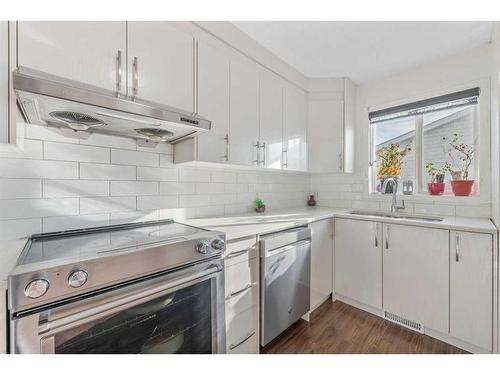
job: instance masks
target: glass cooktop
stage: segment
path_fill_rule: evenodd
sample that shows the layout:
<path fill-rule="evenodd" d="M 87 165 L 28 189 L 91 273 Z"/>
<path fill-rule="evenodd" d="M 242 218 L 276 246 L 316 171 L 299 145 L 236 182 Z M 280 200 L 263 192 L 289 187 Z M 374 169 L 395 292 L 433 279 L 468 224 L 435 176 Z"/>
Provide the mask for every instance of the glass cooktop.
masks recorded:
<path fill-rule="evenodd" d="M 18 261 L 18 265 L 42 262 L 57 259 L 97 257 L 108 255 L 120 251 L 126 251 L 149 247 L 156 244 L 168 244 L 187 240 L 192 235 L 205 230 L 173 222 L 169 220 L 109 226 L 36 235 L 31 237 L 31 243 L 28 243 L 24 256 Z"/>

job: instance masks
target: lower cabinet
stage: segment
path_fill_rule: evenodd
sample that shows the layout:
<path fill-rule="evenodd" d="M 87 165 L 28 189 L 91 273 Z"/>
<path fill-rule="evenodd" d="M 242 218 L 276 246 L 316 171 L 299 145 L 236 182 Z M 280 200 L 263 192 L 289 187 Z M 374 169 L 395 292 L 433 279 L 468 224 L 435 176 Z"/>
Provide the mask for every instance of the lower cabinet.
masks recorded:
<path fill-rule="evenodd" d="M 492 352 L 493 330 L 493 306 L 492 302 L 493 288 L 493 239 L 491 235 L 485 234 L 451 231 L 450 236 L 450 257 L 449 261 L 450 271 L 450 335 L 481 348 L 488 352 Z"/>
<path fill-rule="evenodd" d="M 448 333 L 449 321 L 449 231 L 440 229 L 426 228 L 404 225 L 384 224 L 383 263 L 383 308 L 385 317 L 411 328 L 421 330 L 422 326 L 444 333 Z"/>
<path fill-rule="evenodd" d="M 332 292 L 333 260 L 333 219 L 325 219 L 310 224 L 312 236 L 311 257 L 311 292 L 310 303 L 311 311 L 316 308 L 329 297 Z"/>
<path fill-rule="evenodd" d="M 344 219 L 335 219 L 335 266 L 334 277 L 335 295 L 340 298 L 344 297 L 376 309 L 382 309 L 382 224 L 368 221 Z"/>
<path fill-rule="evenodd" d="M 225 291 L 226 349 L 227 354 L 253 354 L 259 352 L 259 318 L 258 308 L 259 300 L 259 262 L 256 238 L 253 236 L 248 238 L 229 242 L 226 247 L 225 258 Z"/>

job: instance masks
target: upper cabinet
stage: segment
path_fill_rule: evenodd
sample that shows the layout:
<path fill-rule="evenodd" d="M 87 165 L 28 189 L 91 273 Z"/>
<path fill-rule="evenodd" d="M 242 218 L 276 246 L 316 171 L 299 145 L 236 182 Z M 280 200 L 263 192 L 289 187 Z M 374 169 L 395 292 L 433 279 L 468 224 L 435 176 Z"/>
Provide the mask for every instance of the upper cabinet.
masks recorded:
<path fill-rule="evenodd" d="M 352 173 L 354 169 L 354 143 L 355 109 L 356 86 L 347 78 L 340 79 L 312 79 L 309 94 L 308 123 L 308 129 L 309 159 L 309 171 L 319 173 Z"/>
<path fill-rule="evenodd" d="M 318 173 L 325 172 L 343 172 L 343 135 L 344 103 L 342 100 L 315 98 L 309 100 L 308 117 L 308 136 L 309 152 L 308 157 L 309 167 L 309 171 Z"/>
<path fill-rule="evenodd" d="M 230 143 L 231 164 L 235 164 L 248 166 L 257 165 L 260 159 L 259 140 L 259 71 L 257 65 L 242 57 L 240 58 L 232 58 L 230 62 Z"/>
<path fill-rule="evenodd" d="M 288 169 L 306 171 L 307 167 L 307 96 L 304 91 L 295 86 L 289 84 L 285 86 L 283 102 L 284 103 L 283 122 L 283 140 L 284 144 L 283 149 L 284 153 L 283 158 L 283 167 Z"/>
<path fill-rule="evenodd" d="M 260 142 L 260 165 L 265 167 L 278 169 L 282 167 L 283 141 L 283 82 L 278 76 L 268 71 L 261 71 L 260 76 L 260 134 L 259 138 Z"/>
<path fill-rule="evenodd" d="M 9 142 L 9 113 L 8 109 L 9 103 L 9 67 L 8 44 L 9 41 L 8 36 L 8 21 L 0 21 L 0 144 Z"/>
<path fill-rule="evenodd" d="M 230 77 L 229 66 L 229 57 L 219 49 L 203 40 L 199 40 L 197 45 L 198 55 L 198 113 L 211 121 L 211 127 L 210 131 L 198 136 L 197 142 L 198 158 L 201 161 L 212 162 L 228 162 L 230 153 L 229 146 L 229 100 L 230 92 L 229 81 Z"/>
<path fill-rule="evenodd" d="M 126 92 L 125 81 L 126 31 L 126 22 L 57 22 L 31 21 L 18 23 L 18 65 L 115 91 Z M 121 71 L 121 84 L 119 83 Z"/>
<path fill-rule="evenodd" d="M 171 22 L 129 22 L 127 32 L 127 43 L 129 95 L 192 112 L 194 111 L 194 39 L 191 35 L 177 27 Z"/>

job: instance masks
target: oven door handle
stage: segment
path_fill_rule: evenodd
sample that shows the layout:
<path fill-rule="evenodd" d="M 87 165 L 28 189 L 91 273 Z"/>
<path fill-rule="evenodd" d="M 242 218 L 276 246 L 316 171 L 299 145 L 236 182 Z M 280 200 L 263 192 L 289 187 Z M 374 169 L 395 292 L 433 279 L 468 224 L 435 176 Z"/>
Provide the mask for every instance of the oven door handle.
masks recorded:
<path fill-rule="evenodd" d="M 147 302 L 158 297 L 167 291 L 175 288 L 209 276 L 215 273 L 222 271 L 223 267 L 217 264 L 212 264 L 206 269 L 193 275 L 178 278 L 169 282 L 158 285 L 136 293 L 132 291 L 122 298 L 64 317 L 53 321 L 45 322 L 39 325 L 39 334 L 60 329 L 68 326 L 74 323 L 80 324 L 97 319 L 102 315 L 107 315 L 114 312 L 122 311 L 126 305 L 132 307 L 138 304 Z"/>

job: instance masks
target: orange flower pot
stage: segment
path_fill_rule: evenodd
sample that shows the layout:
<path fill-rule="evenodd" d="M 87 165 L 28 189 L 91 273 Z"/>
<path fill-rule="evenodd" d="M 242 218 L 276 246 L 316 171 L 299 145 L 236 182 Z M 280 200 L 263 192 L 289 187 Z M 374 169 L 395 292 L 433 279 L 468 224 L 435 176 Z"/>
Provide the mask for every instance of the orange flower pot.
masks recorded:
<path fill-rule="evenodd" d="M 455 196 L 468 196 L 471 194 L 475 180 L 455 180 L 450 182 L 452 187 L 452 190 Z"/>

